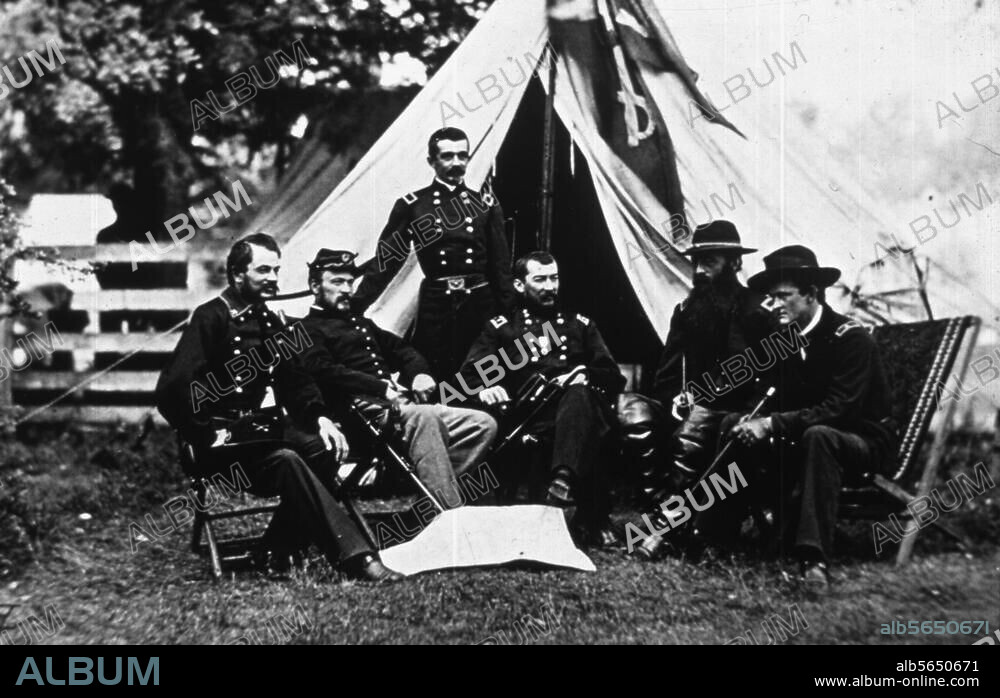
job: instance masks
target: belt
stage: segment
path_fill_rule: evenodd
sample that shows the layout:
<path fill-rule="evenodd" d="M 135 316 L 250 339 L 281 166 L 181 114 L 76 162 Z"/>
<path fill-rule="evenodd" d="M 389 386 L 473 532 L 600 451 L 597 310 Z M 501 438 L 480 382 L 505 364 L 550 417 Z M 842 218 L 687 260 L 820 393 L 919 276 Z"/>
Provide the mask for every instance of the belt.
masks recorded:
<path fill-rule="evenodd" d="M 448 292 L 470 291 L 487 286 L 489 284 L 481 274 L 474 274 L 472 275 L 443 277 L 434 279 L 425 279 L 424 282 L 428 288 L 442 289 Z"/>

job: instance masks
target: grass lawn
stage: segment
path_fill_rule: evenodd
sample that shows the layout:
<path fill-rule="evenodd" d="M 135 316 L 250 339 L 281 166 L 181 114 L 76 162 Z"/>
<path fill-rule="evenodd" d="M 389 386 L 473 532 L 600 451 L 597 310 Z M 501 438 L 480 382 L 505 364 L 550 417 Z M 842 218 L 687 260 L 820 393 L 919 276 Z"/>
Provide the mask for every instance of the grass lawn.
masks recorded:
<path fill-rule="evenodd" d="M 212 584 L 206 561 L 188 552 L 189 526 L 131 552 L 127 524 L 149 513 L 164 521 L 161 504 L 183 489 L 169 434 L 157 431 L 138 448 L 135 431 L 34 434 L 0 444 L 0 602 L 21 604 L 7 623 L 54 608 L 65 627 L 41 641 L 57 643 L 230 643 L 244 637 L 255 643 L 477 643 L 491 636 L 520 644 L 527 619 L 528 639 L 538 643 L 661 643 L 718 644 L 751 633 L 764 644 L 778 617 L 796 630 L 777 634 L 785 644 L 840 643 L 972 644 L 978 635 L 882 635 L 881 624 L 896 620 L 989 621 L 991 632 L 1000 627 L 1000 495 L 993 489 L 947 517 L 974 541 L 971 552 L 961 552 L 936 530 L 921 530 L 913 564 L 901 570 L 893 566 L 894 545 L 875 558 L 870 523 L 844 528 L 833 590 L 819 597 L 785 581 L 780 564 L 746 553 L 708 556 L 697 563 L 672 559 L 648 565 L 618 551 L 588 551 L 599 569 L 596 573 L 509 568 L 429 573 L 392 586 L 375 587 L 343 580 L 317 559 L 287 579 L 271 579 L 253 572 L 240 572 L 223 585 Z M 990 457 L 987 437 L 959 437 L 951 447 L 943 479 Z M 12 643 L 25 643 L 23 634 L 10 630 Z"/>

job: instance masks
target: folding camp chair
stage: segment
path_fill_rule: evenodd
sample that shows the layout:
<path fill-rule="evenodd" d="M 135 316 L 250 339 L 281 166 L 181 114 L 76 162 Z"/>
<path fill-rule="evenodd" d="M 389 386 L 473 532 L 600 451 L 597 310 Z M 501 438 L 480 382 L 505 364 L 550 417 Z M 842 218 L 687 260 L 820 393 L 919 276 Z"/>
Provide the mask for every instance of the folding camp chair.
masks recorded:
<path fill-rule="evenodd" d="M 916 463 L 933 417 L 938 407 L 940 387 L 956 367 L 959 379 L 964 376 L 981 322 L 978 317 L 965 316 L 941 320 L 881 326 L 874 329 L 873 336 L 879 347 L 892 397 L 892 415 L 896 424 L 902 426 L 894 470 L 886 474 L 865 473 L 859 481 L 843 488 L 841 494 L 840 517 L 847 519 L 882 519 L 893 513 L 904 513 L 909 502 L 930 492 L 943 456 L 956 401 L 952 400 L 944 410 L 940 430 L 936 433 L 922 470 L 918 474 Z M 910 556 L 916 535 L 916 526 L 911 521 L 897 556 L 897 564 L 904 564 Z M 964 545 L 965 539 L 938 518 L 933 524 Z M 967 337 L 966 352 L 959 358 L 960 351 Z M 916 484 L 916 494 L 910 493 Z"/>
<path fill-rule="evenodd" d="M 213 578 L 217 582 L 222 579 L 224 565 L 248 565 L 252 558 L 252 552 L 261 541 L 261 532 L 244 532 L 251 528 L 245 520 L 252 516 L 273 514 L 279 504 L 272 502 L 255 505 L 248 504 L 248 494 L 241 493 L 239 503 L 222 508 L 208 502 L 208 492 L 212 484 L 208 476 L 199 474 L 194 449 L 190 444 L 178 438 L 179 455 L 182 469 L 189 477 L 196 502 L 191 544 L 192 551 L 200 555 L 209 554 Z M 242 533 L 235 535 L 222 533 L 219 522 L 228 519 L 243 519 Z"/>
<path fill-rule="evenodd" d="M 217 506 L 217 501 L 210 504 L 207 500 L 209 488 L 217 485 L 215 481 L 202 474 L 197 466 L 193 447 L 179 438 L 179 454 L 182 468 L 191 481 L 196 501 L 191 547 L 196 554 L 208 554 L 215 582 L 222 580 L 224 567 L 250 565 L 261 543 L 267 522 L 279 506 L 279 498 L 259 498 L 242 490 L 224 506 Z M 337 498 L 369 541 L 374 545 L 372 531 L 353 499 L 347 495 L 350 486 L 334 476 L 334 484 Z M 223 522 L 229 522 L 229 526 L 223 526 Z"/>

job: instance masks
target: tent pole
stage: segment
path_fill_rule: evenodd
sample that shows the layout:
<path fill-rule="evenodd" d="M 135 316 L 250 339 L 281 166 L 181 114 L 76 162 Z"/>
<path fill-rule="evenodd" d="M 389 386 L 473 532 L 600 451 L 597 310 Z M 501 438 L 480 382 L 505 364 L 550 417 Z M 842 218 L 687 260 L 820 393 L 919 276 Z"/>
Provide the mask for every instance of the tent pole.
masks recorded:
<path fill-rule="evenodd" d="M 548 78 L 548 86 L 545 104 L 543 145 L 542 178 L 540 196 L 540 221 L 537 244 L 540 251 L 551 251 L 551 241 L 552 214 L 555 153 L 554 95 L 555 91 L 556 65 L 556 57 L 550 43 L 546 48 L 549 65 Z"/>

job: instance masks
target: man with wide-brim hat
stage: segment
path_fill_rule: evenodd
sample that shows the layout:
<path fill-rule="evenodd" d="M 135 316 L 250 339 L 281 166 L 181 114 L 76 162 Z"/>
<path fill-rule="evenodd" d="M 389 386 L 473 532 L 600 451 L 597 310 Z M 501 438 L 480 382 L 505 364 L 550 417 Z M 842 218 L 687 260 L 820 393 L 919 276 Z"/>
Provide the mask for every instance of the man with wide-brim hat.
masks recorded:
<path fill-rule="evenodd" d="M 743 246 L 740 236 L 734 224 L 725 220 L 718 220 L 697 227 L 692 237 L 692 245 L 680 254 L 691 257 L 713 252 L 733 253 L 740 256 L 756 252 L 757 248 L 748 248 Z"/>
<path fill-rule="evenodd" d="M 745 411 L 756 399 L 759 384 L 757 372 L 750 374 L 734 365 L 749 347 L 758 347 L 772 329 L 772 318 L 761 295 L 744 287 L 738 278 L 743 256 L 757 250 L 743 245 L 737 227 L 727 220 L 717 220 L 698 227 L 693 234 L 691 246 L 683 253 L 691 259 L 693 270 L 693 287 L 688 297 L 674 309 L 654 383 L 653 397 L 666 408 L 673 406 L 672 420 L 665 416 L 658 434 L 657 455 L 640 469 L 643 474 L 642 488 L 654 521 L 664 516 L 660 504 L 693 484 L 709 465 L 716 451 L 720 424 L 727 413 Z M 663 539 L 651 532 L 637 549 L 641 557 L 653 558 L 662 547 Z M 764 354 L 759 351 L 754 355 L 764 360 Z"/>
<path fill-rule="evenodd" d="M 789 332 L 795 342 L 778 364 L 776 373 L 778 394 L 769 415 L 733 425 L 740 415 L 735 415 L 722 425 L 734 443 L 733 457 L 745 474 L 761 471 L 755 466 L 780 463 L 777 477 L 781 485 L 784 540 L 801 565 L 802 578 L 809 584 L 829 585 L 828 564 L 833 552 L 833 540 L 841 485 L 858 479 L 862 473 L 879 472 L 889 461 L 894 450 L 894 433 L 889 416 L 889 398 L 885 374 L 876 344 L 867 330 L 854 320 L 833 311 L 826 303 L 824 291 L 841 277 L 840 270 L 820 265 L 814 253 L 804 246 L 794 245 L 781 248 L 764 257 L 765 270 L 749 278 L 749 288 L 767 295 L 775 308 L 778 323 Z M 736 519 L 727 500 L 724 515 L 730 520 Z"/>
<path fill-rule="evenodd" d="M 764 294 L 769 294 L 772 286 L 782 281 L 796 279 L 813 285 L 819 290 L 830 287 L 840 279 L 841 271 L 837 268 L 820 266 L 815 254 L 808 248 L 800 245 L 791 245 L 779 249 L 764 258 L 765 270 L 751 276 L 747 283 L 750 288 Z"/>

